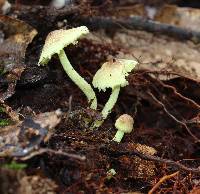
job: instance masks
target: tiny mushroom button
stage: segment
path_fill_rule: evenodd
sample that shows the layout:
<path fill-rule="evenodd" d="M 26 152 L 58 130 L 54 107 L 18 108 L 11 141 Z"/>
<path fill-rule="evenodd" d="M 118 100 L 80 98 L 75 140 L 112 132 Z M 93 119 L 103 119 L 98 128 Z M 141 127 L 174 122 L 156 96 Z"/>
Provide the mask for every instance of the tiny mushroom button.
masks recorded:
<path fill-rule="evenodd" d="M 121 115 L 117 120 L 116 119 L 115 126 L 118 130 L 113 139 L 113 141 L 115 141 L 119 143 L 120 143 L 124 135 L 124 133 L 131 133 L 133 129 L 134 120 L 133 119 L 130 115 L 126 114 Z"/>

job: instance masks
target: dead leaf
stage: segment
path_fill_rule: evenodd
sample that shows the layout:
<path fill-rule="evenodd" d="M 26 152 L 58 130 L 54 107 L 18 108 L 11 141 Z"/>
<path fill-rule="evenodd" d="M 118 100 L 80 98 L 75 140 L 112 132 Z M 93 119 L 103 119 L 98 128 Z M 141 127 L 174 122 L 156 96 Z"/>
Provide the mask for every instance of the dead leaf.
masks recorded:
<path fill-rule="evenodd" d="M 37 31 L 28 24 L 22 21 L 6 16 L 0 15 L 0 28 L 1 26 L 0 35 L 0 71 L 0 87 L 1 85 L 0 92 L 0 99 L 4 101 L 5 100 L 14 94 L 16 82 L 20 77 L 25 68 L 25 55 L 28 44 L 31 42 L 37 33 Z"/>
<path fill-rule="evenodd" d="M 0 113 L 5 113 L 7 118 L 8 116 L 9 118 L 10 119 L 14 122 L 19 122 L 19 116 L 16 112 L 12 110 L 12 108 L 4 103 L 5 102 L 0 101 L 0 110 L 1 108 Z"/>
<path fill-rule="evenodd" d="M 28 155 L 30 153 L 38 147 L 41 142 L 49 139 L 52 134 L 52 130 L 60 121 L 61 112 L 62 111 L 58 110 L 57 111 L 42 113 L 38 115 L 34 118 L 26 118 L 23 122 L 21 121 L 14 125 L 1 128 L 0 133 L 0 156 L 3 157 L 7 156 L 10 157 L 14 156 L 15 157 L 20 157 Z"/>

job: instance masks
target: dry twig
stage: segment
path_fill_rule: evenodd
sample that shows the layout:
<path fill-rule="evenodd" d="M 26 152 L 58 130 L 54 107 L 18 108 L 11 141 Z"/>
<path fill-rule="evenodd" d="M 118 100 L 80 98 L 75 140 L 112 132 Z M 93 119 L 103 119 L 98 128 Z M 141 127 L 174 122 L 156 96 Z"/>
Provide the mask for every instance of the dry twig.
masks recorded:
<path fill-rule="evenodd" d="M 190 103 L 197 108 L 198 108 L 199 111 L 200 109 L 200 105 L 198 104 L 193 100 L 184 96 L 178 92 L 177 92 L 176 88 L 170 85 L 166 84 L 165 85 L 162 81 L 158 80 L 161 85 L 166 88 L 173 90 L 174 94 L 181 98 L 182 99 L 189 102 Z"/>
<path fill-rule="evenodd" d="M 165 105 L 154 96 L 151 92 L 147 92 L 152 98 L 155 102 L 157 102 L 161 107 L 162 105 L 162 107 L 168 116 L 170 117 L 179 124 L 183 126 L 187 131 L 194 139 L 196 142 L 200 142 L 200 139 L 195 136 L 191 131 L 186 124 L 186 123 L 183 122 L 178 119 L 168 111 Z"/>
<path fill-rule="evenodd" d="M 35 156 L 40 155 L 44 153 L 52 153 L 52 154 L 64 156 L 75 159 L 82 161 L 83 161 L 87 158 L 85 156 L 81 156 L 77 154 L 71 154 L 66 152 L 53 150 L 54 149 L 42 148 L 38 150 L 33 152 L 28 155 L 24 157 L 23 157 L 19 159 L 24 161 L 29 159 Z"/>
<path fill-rule="evenodd" d="M 159 182 L 156 183 L 153 187 L 148 193 L 148 194 L 152 194 L 158 189 L 161 184 L 167 180 L 168 180 L 178 175 L 179 173 L 179 171 L 176 172 L 172 174 L 163 176 L 159 181 Z"/>

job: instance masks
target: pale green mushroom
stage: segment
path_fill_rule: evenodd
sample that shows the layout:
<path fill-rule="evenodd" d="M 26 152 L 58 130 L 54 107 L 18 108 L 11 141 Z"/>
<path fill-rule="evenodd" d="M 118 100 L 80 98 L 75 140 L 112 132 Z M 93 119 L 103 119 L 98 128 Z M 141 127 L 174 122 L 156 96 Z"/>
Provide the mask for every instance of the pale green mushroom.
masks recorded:
<path fill-rule="evenodd" d="M 106 119 L 108 115 L 111 111 L 117 101 L 120 90 L 121 87 L 125 87 L 129 84 L 126 78 L 138 62 L 134 60 L 120 59 L 113 59 L 115 60 L 111 60 L 108 62 L 104 63 L 100 69 L 98 70 L 93 78 L 93 82 L 92 83 L 94 87 L 99 89 L 99 91 L 101 90 L 106 91 L 107 88 L 111 88 L 112 92 L 110 96 L 101 113 L 102 113 L 103 119 Z M 102 122 L 96 123 L 95 126 L 96 127 L 100 126 Z"/>
<path fill-rule="evenodd" d="M 65 53 L 64 48 L 71 44 L 76 44 L 78 39 L 84 35 L 89 33 L 89 29 L 85 26 L 81 26 L 81 27 L 74 28 L 67 30 L 63 30 L 63 29 L 50 32 L 45 41 L 45 43 L 39 60 L 38 65 L 44 65 L 48 63 L 51 58 L 54 54 L 58 54 L 61 63 L 64 69 L 67 74 L 76 85 L 81 89 L 88 99 L 89 103 L 91 103 L 91 108 L 96 110 L 97 106 L 97 101 L 96 96 L 90 84 L 87 83 L 75 70 L 70 63 Z"/>
<path fill-rule="evenodd" d="M 133 119 L 130 115 L 126 114 L 121 115 L 117 120 L 116 119 L 115 126 L 118 130 L 113 139 L 113 141 L 115 141 L 119 143 L 120 143 L 124 135 L 124 133 L 131 133 L 133 129 L 134 120 Z"/>

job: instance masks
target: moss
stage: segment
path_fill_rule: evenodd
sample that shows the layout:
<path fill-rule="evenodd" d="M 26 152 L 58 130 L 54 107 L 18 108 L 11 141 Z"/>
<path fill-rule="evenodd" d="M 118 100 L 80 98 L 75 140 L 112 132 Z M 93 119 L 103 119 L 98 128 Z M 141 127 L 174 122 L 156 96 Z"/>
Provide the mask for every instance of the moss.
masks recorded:
<path fill-rule="evenodd" d="M 2 167 L 9 169 L 16 170 L 21 170 L 27 167 L 27 164 L 22 163 L 18 163 L 14 161 L 10 162 L 12 163 L 4 164 Z"/>
<path fill-rule="evenodd" d="M 0 127 L 2 127 L 10 125 L 12 122 L 10 119 L 0 119 Z"/>

